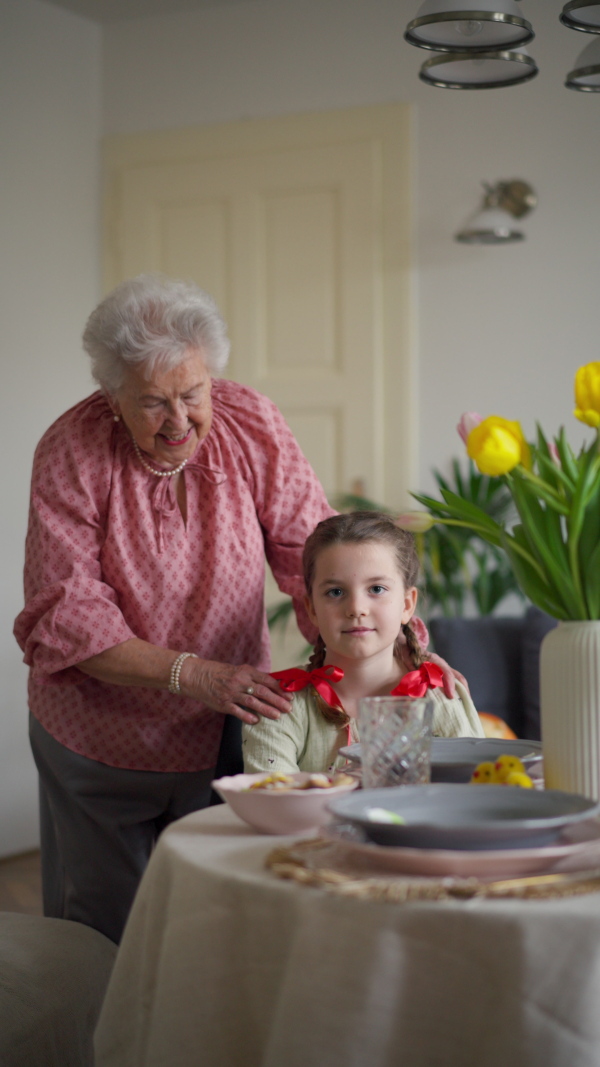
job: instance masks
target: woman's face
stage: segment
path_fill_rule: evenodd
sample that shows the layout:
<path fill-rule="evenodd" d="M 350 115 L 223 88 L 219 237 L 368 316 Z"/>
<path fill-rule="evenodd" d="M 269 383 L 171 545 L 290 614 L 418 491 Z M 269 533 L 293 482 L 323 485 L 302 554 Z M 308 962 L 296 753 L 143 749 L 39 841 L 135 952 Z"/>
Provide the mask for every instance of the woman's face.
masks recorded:
<path fill-rule="evenodd" d="M 184 361 L 170 370 L 155 370 L 150 377 L 144 376 L 143 368 L 128 368 L 123 384 L 111 400 L 113 411 L 120 416 L 138 446 L 156 465 L 167 468 L 176 466 L 193 455 L 199 442 L 209 431 L 212 417 L 211 380 L 201 350 L 191 348 Z"/>

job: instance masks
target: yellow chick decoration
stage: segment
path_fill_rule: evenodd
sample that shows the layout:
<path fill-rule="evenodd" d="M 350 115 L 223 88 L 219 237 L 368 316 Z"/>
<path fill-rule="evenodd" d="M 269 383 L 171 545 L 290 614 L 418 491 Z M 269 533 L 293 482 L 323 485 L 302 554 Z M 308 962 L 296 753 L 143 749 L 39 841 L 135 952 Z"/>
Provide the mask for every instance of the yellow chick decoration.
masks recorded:
<path fill-rule="evenodd" d="M 527 773 L 524 773 L 516 771 L 512 771 L 507 776 L 504 782 L 505 785 L 510 786 L 516 786 L 524 788 L 533 788 L 533 782 Z"/>
<path fill-rule="evenodd" d="M 529 788 L 533 788 L 533 782 L 527 773 L 521 760 L 511 755 L 502 755 L 494 763 L 490 761 L 478 764 L 473 772 L 470 780 L 470 784 L 496 784 Z"/>
<path fill-rule="evenodd" d="M 507 777 L 512 773 L 526 774 L 526 770 L 523 764 L 519 758 L 513 755 L 501 755 L 495 763 L 496 782 L 501 783 L 506 782 Z"/>
<path fill-rule="evenodd" d="M 495 764 L 492 762 L 483 762 L 478 764 L 472 774 L 470 781 L 471 784 L 497 784 L 498 780 L 496 774 Z"/>

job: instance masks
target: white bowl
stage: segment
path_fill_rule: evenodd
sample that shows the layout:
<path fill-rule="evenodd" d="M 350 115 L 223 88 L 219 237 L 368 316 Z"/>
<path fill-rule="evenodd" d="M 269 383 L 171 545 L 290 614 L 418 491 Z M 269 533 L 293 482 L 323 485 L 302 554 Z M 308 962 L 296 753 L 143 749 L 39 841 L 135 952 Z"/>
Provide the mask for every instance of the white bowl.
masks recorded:
<path fill-rule="evenodd" d="M 282 792 L 275 790 L 249 790 L 250 784 L 268 777 L 264 772 L 223 777 L 213 781 L 212 786 L 240 818 L 259 831 L 272 834 L 288 834 L 319 828 L 331 819 L 327 807 L 332 799 L 357 788 L 358 781 L 325 789 L 301 789 Z M 290 776 L 300 784 L 312 776 L 307 772 L 299 772 Z"/>

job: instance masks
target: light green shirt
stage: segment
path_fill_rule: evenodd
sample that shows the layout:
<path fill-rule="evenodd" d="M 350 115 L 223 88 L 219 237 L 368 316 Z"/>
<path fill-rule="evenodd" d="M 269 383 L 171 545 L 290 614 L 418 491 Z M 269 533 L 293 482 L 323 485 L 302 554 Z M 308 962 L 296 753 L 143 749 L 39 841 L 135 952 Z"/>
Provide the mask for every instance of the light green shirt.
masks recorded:
<path fill-rule="evenodd" d="M 344 765 L 346 760 L 338 754 L 339 748 L 359 740 L 356 720 L 350 721 L 350 738 L 347 726 L 340 727 L 326 720 L 317 707 L 315 689 L 310 685 L 293 695 L 292 709 L 277 721 L 263 718 L 255 725 L 244 725 L 242 731 L 242 747 L 245 772 L 290 773 L 301 771 L 324 773 Z M 473 736 L 483 737 L 484 733 L 478 714 L 465 687 L 456 682 L 457 698 L 448 699 L 439 688 L 428 691 L 435 702 L 433 726 L 433 735 L 444 737 Z"/>

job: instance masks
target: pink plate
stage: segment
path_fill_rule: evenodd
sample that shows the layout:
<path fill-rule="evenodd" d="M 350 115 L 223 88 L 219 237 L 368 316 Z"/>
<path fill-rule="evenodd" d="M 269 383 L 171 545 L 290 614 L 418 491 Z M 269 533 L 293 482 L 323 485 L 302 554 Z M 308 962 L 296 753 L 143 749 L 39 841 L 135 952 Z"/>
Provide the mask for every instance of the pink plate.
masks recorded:
<path fill-rule="evenodd" d="M 545 847 L 504 850 L 454 850 L 380 846 L 373 843 L 364 843 L 347 837 L 347 826 L 331 823 L 321 829 L 321 834 L 343 844 L 347 850 L 349 858 L 353 856 L 379 869 L 418 876 L 442 877 L 446 876 L 487 878 L 527 875 L 549 870 L 558 871 L 582 870 L 593 867 L 600 867 L 600 819 L 590 819 L 563 831 L 555 844 Z"/>

